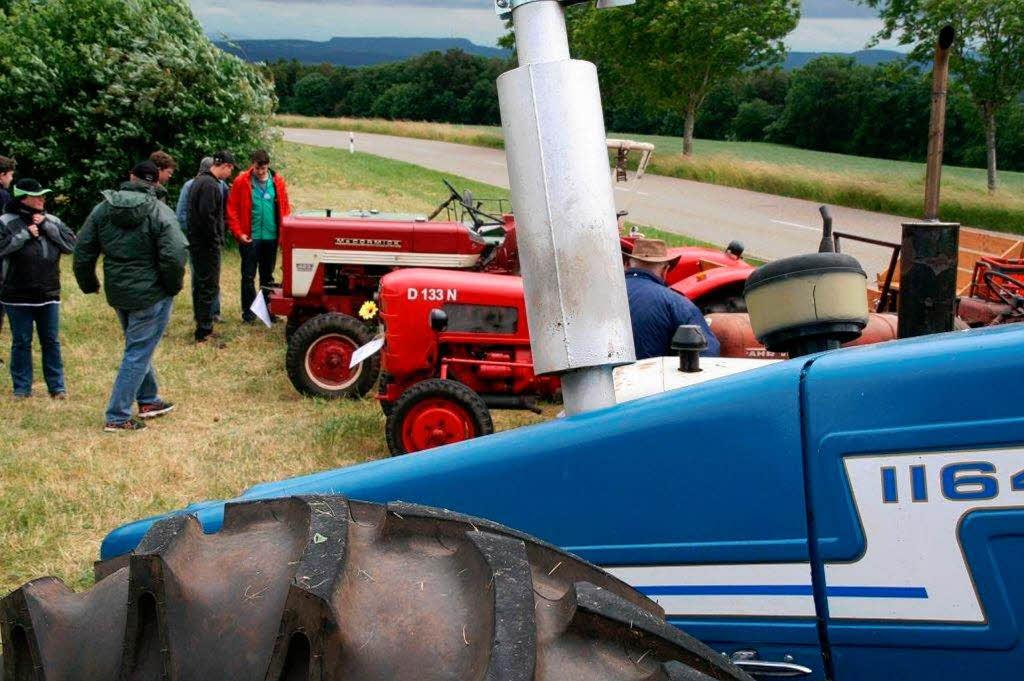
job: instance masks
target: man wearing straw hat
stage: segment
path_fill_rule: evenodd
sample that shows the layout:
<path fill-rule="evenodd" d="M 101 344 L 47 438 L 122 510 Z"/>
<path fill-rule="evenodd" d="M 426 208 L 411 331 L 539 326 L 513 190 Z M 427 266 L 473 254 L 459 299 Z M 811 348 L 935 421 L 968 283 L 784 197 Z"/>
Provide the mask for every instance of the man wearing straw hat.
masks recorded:
<path fill-rule="evenodd" d="M 720 345 L 698 308 L 683 295 L 672 290 L 665 283 L 666 274 L 678 263 L 680 256 L 670 256 L 666 243 L 658 239 L 637 238 L 632 252 L 628 256 L 626 276 L 627 290 L 637 360 L 671 355 L 670 345 L 674 334 L 680 325 L 694 325 L 699 326 L 709 343 L 702 355 L 711 357 L 720 355 Z"/>

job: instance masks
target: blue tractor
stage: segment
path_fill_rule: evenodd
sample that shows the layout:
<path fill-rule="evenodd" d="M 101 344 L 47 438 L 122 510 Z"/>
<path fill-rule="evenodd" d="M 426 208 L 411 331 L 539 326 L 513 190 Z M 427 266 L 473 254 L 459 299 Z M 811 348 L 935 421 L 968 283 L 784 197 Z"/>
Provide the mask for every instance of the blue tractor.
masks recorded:
<path fill-rule="evenodd" d="M 602 567 L 662 605 L 670 623 L 730 656 L 751 673 L 822 681 L 1011 679 L 1024 666 L 1024 383 L 1024 327 L 1007 327 L 918 339 L 814 355 L 603 410 L 419 454 L 253 487 L 235 502 L 303 495 L 337 494 L 378 502 L 401 500 L 491 519 L 537 536 Z M 111 561 L 135 548 L 154 520 L 123 526 L 104 540 L 101 558 Z M 189 506 L 207 533 L 219 531 L 224 515 L 223 501 Z"/>

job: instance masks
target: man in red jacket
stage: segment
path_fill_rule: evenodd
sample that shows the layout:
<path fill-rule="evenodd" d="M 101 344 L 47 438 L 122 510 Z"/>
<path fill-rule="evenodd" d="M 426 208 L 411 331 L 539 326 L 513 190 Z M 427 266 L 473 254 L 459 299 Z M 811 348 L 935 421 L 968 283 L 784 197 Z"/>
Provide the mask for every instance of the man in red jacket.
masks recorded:
<path fill-rule="evenodd" d="M 252 166 L 237 176 L 228 195 L 226 217 L 227 225 L 239 244 L 241 256 L 241 298 L 243 323 L 254 323 L 257 317 L 250 310 L 255 297 L 254 279 L 258 270 L 260 287 L 272 286 L 277 257 L 279 229 L 283 218 L 290 214 L 291 210 L 284 178 L 270 168 L 270 156 L 266 150 L 256 150 L 251 156 Z"/>

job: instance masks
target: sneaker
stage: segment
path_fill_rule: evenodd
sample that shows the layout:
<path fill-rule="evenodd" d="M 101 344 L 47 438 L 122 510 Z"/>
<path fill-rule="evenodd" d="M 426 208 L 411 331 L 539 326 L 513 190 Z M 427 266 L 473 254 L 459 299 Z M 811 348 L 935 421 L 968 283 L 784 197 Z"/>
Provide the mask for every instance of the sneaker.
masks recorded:
<path fill-rule="evenodd" d="M 68 399 L 67 391 L 60 391 L 62 392 L 50 393 L 51 399 L 64 401 Z"/>
<path fill-rule="evenodd" d="M 14 400 L 25 400 L 30 399 L 31 395 L 29 394 L 14 393 L 12 396 Z"/>
<path fill-rule="evenodd" d="M 138 431 L 146 429 L 146 425 L 139 421 L 132 419 L 128 421 L 119 423 L 112 422 L 107 423 L 104 429 L 105 432 Z"/>
<path fill-rule="evenodd" d="M 176 406 L 172 403 L 161 401 L 155 403 L 140 405 L 138 414 L 139 418 L 144 419 L 156 418 L 171 412 Z"/>

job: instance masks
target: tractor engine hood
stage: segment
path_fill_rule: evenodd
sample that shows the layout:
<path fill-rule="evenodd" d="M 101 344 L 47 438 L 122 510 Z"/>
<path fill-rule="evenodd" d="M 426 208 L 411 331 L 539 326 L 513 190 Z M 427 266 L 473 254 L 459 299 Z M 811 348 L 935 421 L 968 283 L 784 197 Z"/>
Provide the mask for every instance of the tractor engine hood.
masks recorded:
<path fill-rule="evenodd" d="M 803 507 L 804 432 L 808 429 L 871 427 L 884 420 L 909 425 L 945 419 L 963 423 L 1007 419 L 1020 421 L 1020 383 L 1007 377 L 1024 375 L 1024 328 L 1019 326 L 951 334 L 836 351 L 784 362 L 606 409 L 424 452 L 253 487 L 241 495 L 242 500 L 296 495 L 341 494 L 374 502 L 402 501 L 441 507 L 489 519 L 526 531 L 604 566 L 697 560 L 807 561 L 807 532 Z M 157 517 L 120 527 L 103 541 L 102 558 L 106 560 L 131 551 Z M 197 504 L 168 515 L 195 513 L 208 533 L 220 529 L 225 501 Z M 990 394 L 994 385 L 1007 392 L 1004 400 L 963 400 L 960 396 Z M 807 391 L 814 386 L 836 386 L 819 399 Z M 869 414 L 848 403 L 853 397 L 873 406 Z M 856 395 L 843 397 L 852 381 L 857 385 Z M 691 522 L 695 513 L 715 522 Z M 796 505 L 791 514 L 779 510 Z"/>

